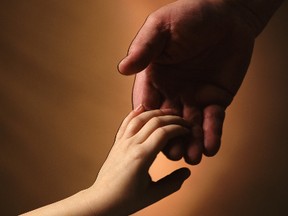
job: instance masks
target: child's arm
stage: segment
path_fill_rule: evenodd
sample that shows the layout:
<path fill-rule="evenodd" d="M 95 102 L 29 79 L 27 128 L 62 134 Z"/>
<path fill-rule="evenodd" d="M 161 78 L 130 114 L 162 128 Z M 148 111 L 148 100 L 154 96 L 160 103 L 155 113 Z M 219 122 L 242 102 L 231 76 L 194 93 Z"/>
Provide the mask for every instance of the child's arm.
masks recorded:
<path fill-rule="evenodd" d="M 30 215 L 95 215 L 99 216 L 128 215 L 156 202 L 165 197 L 179 190 L 182 184 L 190 175 L 190 171 L 186 168 L 182 168 L 156 182 L 153 182 L 148 172 L 150 167 L 158 154 L 163 148 L 169 139 L 179 136 L 183 136 L 189 133 L 186 122 L 180 117 L 173 115 L 168 115 L 164 111 L 158 110 L 144 112 L 144 108 L 140 106 L 126 117 L 119 129 L 113 146 L 97 177 L 96 181 L 91 187 L 76 194 L 66 199 L 25 214 Z"/>

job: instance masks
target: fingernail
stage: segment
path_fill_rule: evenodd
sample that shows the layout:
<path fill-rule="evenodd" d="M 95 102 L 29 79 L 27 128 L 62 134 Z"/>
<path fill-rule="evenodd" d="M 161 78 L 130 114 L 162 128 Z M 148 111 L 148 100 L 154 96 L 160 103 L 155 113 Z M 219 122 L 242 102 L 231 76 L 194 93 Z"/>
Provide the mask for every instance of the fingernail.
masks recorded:
<path fill-rule="evenodd" d="M 135 108 L 134 111 L 137 112 L 141 111 L 143 108 L 143 104 L 141 104 Z"/>

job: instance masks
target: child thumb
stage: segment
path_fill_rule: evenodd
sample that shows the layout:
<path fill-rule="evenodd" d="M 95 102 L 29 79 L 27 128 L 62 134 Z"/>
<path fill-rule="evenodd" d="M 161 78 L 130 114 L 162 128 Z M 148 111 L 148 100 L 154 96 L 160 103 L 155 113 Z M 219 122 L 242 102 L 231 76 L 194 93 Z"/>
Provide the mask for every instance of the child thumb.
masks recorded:
<path fill-rule="evenodd" d="M 187 168 L 181 168 L 179 169 L 174 171 L 170 174 L 164 177 L 156 182 L 154 182 L 152 187 L 150 188 L 148 193 L 146 206 L 150 205 L 174 193 L 180 189 L 185 180 L 189 177 L 191 173 L 189 169 Z"/>

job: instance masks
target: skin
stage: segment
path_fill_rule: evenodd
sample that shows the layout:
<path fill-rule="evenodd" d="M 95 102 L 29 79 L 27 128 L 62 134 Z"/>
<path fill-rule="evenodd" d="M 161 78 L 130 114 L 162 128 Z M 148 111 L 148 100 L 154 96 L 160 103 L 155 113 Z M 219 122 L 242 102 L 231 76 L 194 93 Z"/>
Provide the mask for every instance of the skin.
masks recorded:
<path fill-rule="evenodd" d="M 119 71 L 127 75 L 137 73 L 133 90 L 133 100 L 134 106 L 141 105 L 127 116 L 119 129 L 113 146 L 97 177 L 95 183 L 90 187 L 70 197 L 27 213 L 24 215 L 82 215 L 115 216 L 128 215 L 148 206 L 179 190 L 184 181 L 189 177 L 190 173 L 189 169 L 185 168 L 178 169 L 155 183 L 149 174 L 149 169 L 159 152 L 163 150 L 170 159 L 177 160 L 184 156 L 185 160 L 191 164 L 199 163 L 203 154 L 211 156 L 216 154 L 220 146 L 223 123 L 226 109 L 232 101 L 242 82 L 249 64 L 255 38 L 263 29 L 274 12 L 281 4 L 282 0 L 253 0 L 249 1 L 235 0 L 180 0 L 174 3 L 167 5 L 150 15 L 131 44 L 127 57 L 119 65 Z M 163 109 L 143 112 L 147 109 L 161 108 Z"/>
<path fill-rule="evenodd" d="M 256 37 L 264 27 L 281 1 L 248 1 L 194 0 L 180 0 L 163 7 L 154 12 L 148 17 L 129 47 L 128 55 L 119 63 L 118 70 L 125 75 L 136 74 L 133 90 L 133 106 L 143 104 L 146 109 L 169 108 L 189 122 L 191 134 L 188 140 L 174 140 L 168 144 L 164 151 L 167 157 L 173 160 L 180 160 L 183 156 L 188 164 L 197 164 L 201 161 L 202 155 L 213 156 L 218 152 L 221 142 L 222 130 L 226 109 L 231 103 L 241 85 L 249 65 Z"/>
<path fill-rule="evenodd" d="M 115 142 L 94 183 L 91 187 L 63 200 L 24 214 L 28 216 L 37 215 L 83 215 L 114 216 L 129 215 L 156 202 L 173 193 L 179 190 L 184 181 L 190 176 L 190 171 L 186 168 L 181 168 L 164 177 L 156 182 L 154 182 L 149 174 L 149 169 L 158 154 L 164 147 L 171 138 L 187 136 L 190 132 L 187 128 L 188 124 L 183 118 L 175 115 L 171 115 L 171 111 L 167 110 L 156 110 L 144 112 L 144 107 L 140 106 L 129 114 L 122 123 L 116 136 Z"/>

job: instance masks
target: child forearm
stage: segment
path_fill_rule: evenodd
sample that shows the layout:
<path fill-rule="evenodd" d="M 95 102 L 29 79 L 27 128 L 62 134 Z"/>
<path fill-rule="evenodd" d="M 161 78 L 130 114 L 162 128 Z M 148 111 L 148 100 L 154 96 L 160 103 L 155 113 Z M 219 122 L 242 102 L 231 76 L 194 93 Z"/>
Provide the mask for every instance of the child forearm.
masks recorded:
<path fill-rule="evenodd" d="M 83 190 L 67 198 L 57 202 L 48 205 L 23 214 L 22 216 L 40 216 L 38 215 L 45 216 L 52 216 L 67 215 L 72 216 L 81 215 L 85 215 L 89 216 L 90 215 L 94 215 L 90 205 L 90 198 L 89 191 L 87 190 Z"/>

